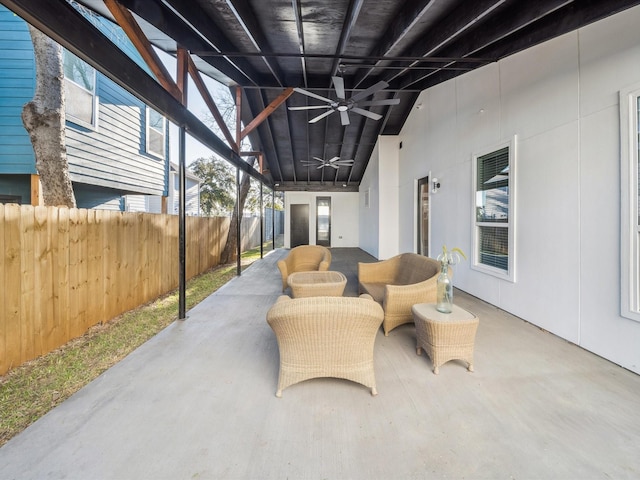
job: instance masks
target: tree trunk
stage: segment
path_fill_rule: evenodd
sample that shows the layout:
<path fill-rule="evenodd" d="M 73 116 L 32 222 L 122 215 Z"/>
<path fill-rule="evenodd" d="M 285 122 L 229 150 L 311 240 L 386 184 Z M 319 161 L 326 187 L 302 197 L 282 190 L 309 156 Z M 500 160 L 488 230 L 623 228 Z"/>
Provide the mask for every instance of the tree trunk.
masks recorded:
<path fill-rule="evenodd" d="M 65 133 L 64 84 L 62 53 L 62 47 L 35 28 L 29 26 L 31 36 L 33 43 L 36 68 L 36 84 L 34 98 L 23 106 L 22 121 L 30 137 L 36 160 L 36 168 L 41 180 L 44 204 L 48 206 L 59 206 L 76 207 L 76 202 L 69 174 L 69 168 L 66 154 Z"/>
<path fill-rule="evenodd" d="M 237 235 L 238 213 L 237 209 L 234 209 L 231 220 L 226 244 L 221 254 L 220 264 L 225 264 L 233 262 L 237 257 L 237 245 L 238 239 Z M 239 191 L 240 205 L 240 218 L 241 220 L 244 207 L 250 188 L 250 175 L 245 172 L 242 177 L 240 185 L 240 193 Z M 255 157 L 251 165 L 255 164 Z"/>

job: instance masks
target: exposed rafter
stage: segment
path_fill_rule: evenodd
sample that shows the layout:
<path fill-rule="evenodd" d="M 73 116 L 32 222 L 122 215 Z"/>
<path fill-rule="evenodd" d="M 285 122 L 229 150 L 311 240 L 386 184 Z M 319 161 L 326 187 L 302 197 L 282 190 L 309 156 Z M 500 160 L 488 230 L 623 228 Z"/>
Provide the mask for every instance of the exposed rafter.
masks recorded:
<path fill-rule="evenodd" d="M 181 100 L 182 93 L 163 64 L 131 13 L 116 0 L 104 0 L 105 4 L 119 25 L 125 32 L 156 77 L 166 90 L 170 92 L 176 99 Z"/>
<path fill-rule="evenodd" d="M 304 32 L 302 16 L 301 0 L 292 0 L 292 9 L 295 22 L 298 44 L 299 53 L 300 53 L 302 77 L 304 86 L 308 87 L 307 69 L 305 56 L 306 52 L 304 37 Z"/>
<path fill-rule="evenodd" d="M 338 73 L 340 60 L 346 49 L 353 29 L 357 20 L 364 1 L 365 0 L 350 0 L 346 16 L 336 51 L 334 60 L 331 68 L 332 76 L 336 75 Z"/>
<path fill-rule="evenodd" d="M 269 52 L 273 50 L 265 34 L 259 24 L 256 20 L 256 16 L 251 7 L 246 0 L 227 0 L 227 3 L 234 13 L 238 21 L 247 35 L 256 50 L 261 53 L 265 50 Z M 278 85 L 285 86 L 284 80 L 285 76 L 277 62 L 272 57 L 264 56 L 262 58 L 264 62 L 268 67 Z"/>
<path fill-rule="evenodd" d="M 511 8 L 502 11 L 486 21 L 480 37 L 478 33 L 458 40 L 442 51 L 441 53 L 455 55 L 455 52 L 462 53 L 459 57 L 463 57 L 465 51 L 469 56 L 474 56 L 500 41 L 507 38 L 537 22 L 544 22 L 545 18 L 549 18 L 555 12 L 569 5 L 573 4 L 573 0 L 541 0 L 535 3 L 535 7 L 524 11 Z M 400 88 L 407 87 L 434 75 L 439 72 L 420 73 L 410 72 L 401 79 Z M 513 39 L 508 40 L 512 44 L 509 50 L 513 49 Z M 553 22 L 555 30 L 558 23 Z M 429 53 L 436 53 L 433 49 Z M 557 33 L 557 29 L 553 34 Z"/>
<path fill-rule="evenodd" d="M 208 15 L 196 2 L 184 2 L 180 0 L 165 0 L 173 9 L 168 8 L 164 2 L 128 0 L 118 0 L 132 11 L 160 30 L 171 36 L 177 43 L 190 51 L 217 51 L 234 49 L 233 44 L 217 29 L 208 20 Z M 259 85 L 259 76 L 248 62 L 242 58 L 237 58 L 232 61 L 223 57 L 206 57 L 206 62 L 211 62 L 213 67 L 221 71 L 240 85 L 250 84 Z M 180 11 L 180 17 L 175 12 L 176 10 Z"/>
<path fill-rule="evenodd" d="M 462 5 L 443 20 L 436 33 L 420 40 L 407 52 L 402 52 L 408 56 L 417 56 L 428 57 L 437 53 L 445 46 L 456 40 L 463 34 L 476 25 L 506 2 L 506 0 L 480 0 L 472 2 L 468 2 Z M 408 70 L 399 70 L 385 75 L 386 82 L 390 82 L 394 79 L 404 74 Z"/>
<path fill-rule="evenodd" d="M 383 60 L 390 56 L 394 49 L 405 39 L 407 35 L 415 25 L 436 2 L 436 0 L 418 0 L 409 2 L 409 5 L 404 6 L 388 27 L 380 42 L 370 54 L 375 58 L 375 63 L 372 67 L 359 71 L 354 80 L 354 85 L 357 87 L 378 67 L 383 64 Z"/>

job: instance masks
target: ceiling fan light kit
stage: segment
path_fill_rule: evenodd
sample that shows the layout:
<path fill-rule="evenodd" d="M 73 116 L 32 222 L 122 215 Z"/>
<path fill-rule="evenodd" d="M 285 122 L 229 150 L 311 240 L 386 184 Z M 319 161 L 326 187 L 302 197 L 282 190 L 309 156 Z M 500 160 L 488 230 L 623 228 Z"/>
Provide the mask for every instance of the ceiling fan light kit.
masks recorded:
<path fill-rule="evenodd" d="M 325 102 L 327 105 L 315 105 L 292 107 L 288 109 L 294 111 L 320 109 L 324 108 L 328 110 L 309 120 L 309 123 L 315 123 L 324 118 L 337 111 L 340 115 L 342 125 L 346 126 L 350 124 L 349 111 L 377 121 L 383 116 L 359 107 L 364 106 L 387 106 L 399 104 L 400 99 L 393 99 L 373 100 L 360 102 L 360 101 L 388 87 L 388 83 L 384 81 L 380 81 L 368 88 L 357 93 L 348 99 L 346 99 L 344 84 L 344 78 L 337 76 L 332 77 L 337 100 L 330 99 L 301 88 L 294 88 L 294 91 L 316 99 Z"/>

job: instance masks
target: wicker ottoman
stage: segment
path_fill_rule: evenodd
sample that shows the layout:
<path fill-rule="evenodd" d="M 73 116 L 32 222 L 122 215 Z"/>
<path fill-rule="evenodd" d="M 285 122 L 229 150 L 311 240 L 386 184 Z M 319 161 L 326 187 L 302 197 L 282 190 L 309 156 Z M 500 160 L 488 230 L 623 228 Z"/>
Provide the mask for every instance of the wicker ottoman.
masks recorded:
<path fill-rule="evenodd" d="M 346 285 L 347 279 L 342 273 L 334 271 L 306 271 L 304 272 L 296 272 L 289 275 L 287 280 L 292 293 L 293 298 L 311 297 L 318 296 L 342 296 Z"/>
<path fill-rule="evenodd" d="M 434 374 L 438 374 L 440 366 L 451 360 L 458 359 L 468 363 L 468 371 L 473 372 L 473 357 L 475 337 L 479 321 L 475 315 L 455 305 L 452 312 L 448 314 L 442 313 L 436 310 L 436 304 L 416 304 L 412 308 L 416 330 L 417 340 L 416 352 L 420 356 L 423 347 L 432 361 Z"/>

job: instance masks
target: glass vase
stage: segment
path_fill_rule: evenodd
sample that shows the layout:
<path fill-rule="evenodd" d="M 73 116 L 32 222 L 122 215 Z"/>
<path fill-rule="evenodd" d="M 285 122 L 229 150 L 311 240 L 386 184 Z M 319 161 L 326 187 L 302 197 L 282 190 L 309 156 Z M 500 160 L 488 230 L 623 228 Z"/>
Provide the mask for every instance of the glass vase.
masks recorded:
<path fill-rule="evenodd" d="M 451 313 L 453 304 L 453 286 L 450 278 L 448 274 L 448 265 L 444 263 L 442 265 L 441 271 L 437 279 L 437 300 L 436 307 L 437 311 L 444 313 Z"/>

